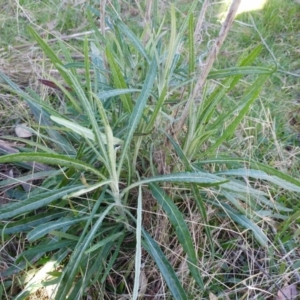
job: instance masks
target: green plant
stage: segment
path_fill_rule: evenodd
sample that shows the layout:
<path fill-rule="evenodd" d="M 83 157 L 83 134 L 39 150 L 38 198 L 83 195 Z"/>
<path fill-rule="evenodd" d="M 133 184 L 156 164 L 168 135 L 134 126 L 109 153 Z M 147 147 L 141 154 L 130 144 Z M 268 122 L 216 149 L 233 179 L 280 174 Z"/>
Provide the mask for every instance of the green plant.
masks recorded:
<path fill-rule="evenodd" d="M 193 94 L 198 75 L 194 34 L 194 10 L 198 1 L 194 1 L 185 19 L 178 28 L 174 5 L 170 8 L 171 35 L 156 21 L 143 32 L 134 33 L 119 17 L 117 6 L 106 8 L 110 30 L 104 35 L 94 25 L 95 35 L 93 42 L 84 41 L 84 63 L 74 62 L 67 47 L 61 43 L 60 47 L 66 61 L 62 61 L 33 28 L 29 28 L 30 33 L 59 72 L 67 87 L 54 78 L 49 77 L 53 84 L 63 91 L 66 98 L 67 113 L 63 116 L 31 90 L 25 92 L 1 72 L 0 75 L 8 91 L 17 94 L 26 101 L 39 127 L 35 132 L 42 135 L 45 145 L 21 139 L 26 146 L 19 153 L 1 156 L 0 163 L 36 162 L 57 167 L 34 174 L 38 178 L 45 178 L 37 188 L 16 196 L 16 202 L 1 207 L 0 218 L 8 221 L 0 227 L 3 241 L 10 235 L 25 233 L 31 246 L 18 256 L 11 267 L 2 273 L 5 278 L 42 260 L 43 277 L 31 280 L 16 299 L 25 299 L 31 291 L 45 285 L 56 285 L 56 299 L 81 299 L 87 292 L 91 294 L 97 285 L 100 299 L 112 298 L 125 293 L 134 299 L 143 297 L 140 279 L 142 275 L 142 247 L 152 256 L 174 299 L 188 299 L 195 296 L 206 297 L 211 288 L 199 266 L 199 261 L 205 255 L 196 249 L 187 220 L 189 215 L 178 207 L 183 198 L 193 199 L 201 216 L 212 260 L 217 256 L 211 230 L 217 224 L 207 218 L 207 206 L 218 210 L 218 218 L 232 220 L 253 235 L 256 244 L 266 248 L 271 244 L 267 234 L 259 225 L 264 218 L 284 218 L 283 214 L 292 210 L 273 200 L 264 188 L 266 182 L 294 192 L 300 192 L 300 181 L 260 163 L 228 154 L 228 143 L 260 92 L 265 81 L 275 70 L 271 67 L 252 67 L 253 62 L 261 51 L 261 45 L 241 58 L 236 67 L 210 72 L 203 90 L 201 103 L 191 102 L 186 128 L 175 134 L 169 129 L 177 121 L 175 111 L 181 112 L 183 102 Z M 183 285 L 163 250 L 151 235 L 142 220 L 143 204 L 148 199 L 155 199 L 166 215 L 172 227 L 170 231 L 177 239 L 185 256 L 192 284 Z M 227 95 L 237 88 L 243 76 L 249 79 L 249 86 L 243 93 L 240 102 L 226 111 L 216 109 Z M 210 79 L 224 80 L 209 92 Z M 154 1 L 153 12 L 154 21 L 160 18 L 157 9 L 158 2 Z M 15 183 L 16 179 L 10 178 L 0 185 Z M 260 183 L 262 189 L 255 188 L 252 179 Z M 186 43 L 185 52 L 180 52 L 181 43 Z M 148 35 L 148 40 L 143 42 L 143 35 Z M 34 145 L 38 151 L 28 151 Z M 26 175 L 16 180 L 27 180 Z"/>

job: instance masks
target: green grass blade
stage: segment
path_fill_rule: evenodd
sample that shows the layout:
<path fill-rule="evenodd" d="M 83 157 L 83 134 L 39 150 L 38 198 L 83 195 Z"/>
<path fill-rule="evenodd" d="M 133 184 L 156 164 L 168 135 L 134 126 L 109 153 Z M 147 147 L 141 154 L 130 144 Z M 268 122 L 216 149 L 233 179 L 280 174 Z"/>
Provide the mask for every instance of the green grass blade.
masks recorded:
<path fill-rule="evenodd" d="M 51 232 L 52 231 L 62 228 L 70 226 L 86 220 L 87 220 L 88 217 L 84 217 L 82 218 L 65 218 L 59 219 L 55 221 L 42 224 L 38 226 L 27 234 L 27 238 L 29 242 L 33 242 Z"/>
<path fill-rule="evenodd" d="M 138 202 L 137 210 L 136 231 L 136 244 L 135 265 L 135 271 L 134 286 L 132 298 L 134 300 L 138 299 L 138 293 L 140 285 L 141 262 L 142 256 L 141 236 L 142 220 L 142 189 L 140 185 L 139 189 Z"/>
<path fill-rule="evenodd" d="M 92 88 L 91 84 L 90 69 L 90 63 L 89 52 L 88 41 L 87 36 L 85 36 L 84 43 L 84 60 L 85 74 L 86 88 L 87 92 L 86 92 L 89 98 L 90 102 L 91 102 L 92 97 L 91 94 Z"/>
<path fill-rule="evenodd" d="M 39 45 L 46 55 L 51 61 L 55 66 L 59 65 L 63 66 L 63 63 L 49 46 L 39 35 L 32 27 L 28 26 L 28 30 L 30 34 L 36 41 Z M 63 78 L 68 85 L 71 85 L 71 81 L 70 83 L 69 76 L 63 71 L 65 70 L 59 70 L 60 73 Z"/>
<path fill-rule="evenodd" d="M 120 20 L 117 20 L 117 25 L 119 29 L 132 43 L 132 44 L 136 49 L 146 60 L 149 65 L 151 61 L 144 47 L 140 41 L 140 40 L 127 25 Z"/>
<path fill-rule="evenodd" d="M 215 150 L 227 139 L 231 136 L 233 135 L 235 130 L 249 110 L 251 106 L 258 96 L 260 92 L 263 85 L 269 76 L 267 75 L 260 75 L 258 78 L 249 89 L 246 95 L 242 100 L 241 98 L 241 103 L 245 103 L 243 107 L 240 111 L 238 115 L 224 131 L 223 135 L 207 150 L 207 152 L 211 152 Z"/>
<path fill-rule="evenodd" d="M 28 198 L 28 199 L 10 204 L 4 205 L 1 208 L 0 215 L 0 219 L 8 219 L 37 209 L 45 206 L 55 201 L 56 200 L 60 199 L 66 195 L 82 188 L 82 185 L 77 185 L 69 187 L 69 186 L 57 190 L 45 192 L 39 195 L 32 197 Z"/>
<path fill-rule="evenodd" d="M 153 195 L 165 212 L 169 219 L 176 232 L 177 237 L 185 252 L 188 256 L 188 266 L 191 273 L 194 279 L 197 283 L 201 289 L 204 289 L 204 284 L 198 268 L 197 269 L 198 261 L 192 239 L 186 223 L 184 219 L 182 214 L 177 207 L 173 202 L 171 198 L 166 195 L 156 184 L 150 182 L 149 186 Z"/>
<path fill-rule="evenodd" d="M 101 215 L 92 227 L 82 242 L 79 241 L 72 254 L 69 262 L 61 277 L 60 282 L 59 288 L 58 288 L 56 300 L 65 300 L 73 285 L 75 277 L 78 273 L 80 264 L 82 261 L 85 252 L 90 245 L 101 225 L 104 219 L 111 210 L 115 205 L 114 202 L 113 204 L 109 205 Z"/>
<path fill-rule="evenodd" d="M 106 238 L 105 238 L 99 242 L 92 246 L 92 247 L 85 251 L 85 255 L 86 254 L 96 251 L 96 250 L 110 242 L 117 240 L 119 237 L 124 235 L 124 233 L 122 232 L 117 232 L 119 233 L 112 234 Z"/>
<path fill-rule="evenodd" d="M 221 177 L 212 174 L 201 172 L 184 172 L 180 173 L 176 173 L 167 175 L 162 175 L 153 177 L 138 181 L 125 188 L 123 191 L 123 195 L 124 194 L 133 188 L 141 185 L 148 184 L 154 182 L 164 182 L 197 183 L 204 187 L 212 186 L 216 186 L 226 184 L 227 180 Z"/>
<path fill-rule="evenodd" d="M 247 169 L 243 168 L 245 169 L 236 169 L 219 172 L 216 174 L 227 175 L 237 176 L 244 177 L 251 177 L 256 179 L 265 180 L 273 183 L 287 190 L 296 192 L 300 192 L 300 186 L 297 186 L 287 181 L 282 179 L 275 176 L 271 176 L 264 172 L 259 170 Z"/>
<path fill-rule="evenodd" d="M 65 215 L 65 212 L 59 211 L 55 210 L 57 211 L 50 212 L 48 211 L 44 213 L 39 213 L 38 215 L 30 216 L 32 217 L 27 216 L 27 217 L 18 221 L 11 222 L 4 225 L 0 225 L 0 235 L 5 234 L 11 234 L 23 232 L 27 232 L 38 226 L 42 224 L 44 224 L 52 220 L 53 219 L 59 219 Z"/>
<path fill-rule="evenodd" d="M 19 257 L 19 258 L 24 257 L 28 257 L 33 256 L 37 254 L 40 254 L 50 252 L 58 249 L 58 250 L 69 247 L 71 248 L 73 248 L 69 246 L 76 243 L 77 242 L 66 240 L 59 240 L 61 241 L 52 242 L 54 243 L 43 244 L 36 246 L 21 253 L 21 254 Z"/>
<path fill-rule="evenodd" d="M 122 152 L 118 169 L 118 174 L 120 174 L 121 170 L 127 151 L 129 147 L 134 133 L 142 117 L 143 111 L 146 105 L 147 100 L 150 95 L 153 86 L 155 81 L 157 70 L 157 64 L 155 58 L 154 58 L 151 64 L 146 77 L 144 83 L 142 90 L 136 102 L 133 112 L 132 112 L 129 120 L 125 143 Z"/>
<path fill-rule="evenodd" d="M 265 235 L 260 227 L 246 217 L 246 216 L 239 213 L 229 206 L 229 205 L 220 203 L 218 206 L 222 207 L 224 210 L 232 220 L 239 224 L 243 227 L 250 230 L 253 234 L 256 239 L 260 244 L 260 245 L 264 247 L 268 247 L 269 241 L 268 237 Z"/>
<path fill-rule="evenodd" d="M 106 57 L 108 61 L 113 78 L 114 86 L 118 89 L 128 89 L 126 82 L 119 67 L 114 58 L 109 48 L 107 48 L 106 51 Z M 127 112 L 132 112 L 133 108 L 133 104 L 131 99 L 129 95 L 127 94 L 120 94 L 120 97 L 122 101 L 124 107 Z"/>
<path fill-rule="evenodd" d="M 211 71 L 208 76 L 208 79 L 218 79 L 226 77 L 240 75 L 244 76 L 249 75 L 270 75 L 275 71 L 274 68 L 259 67 L 249 66 L 238 66 L 240 67 L 236 67 L 224 69 L 216 71 Z"/>
<path fill-rule="evenodd" d="M 148 132 L 152 130 L 156 119 L 159 113 L 160 112 L 166 98 L 167 94 L 167 85 L 165 85 L 156 104 L 154 108 L 154 110 L 151 114 L 150 119 L 147 123 L 145 131 Z"/>
<path fill-rule="evenodd" d="M 96 139 L 98 145 L 101 150 L 101 155 L 98 153 L 96 153 L 100 155 L 98 156 L 103 156 L 104 160 L 103 162 L 105 166 L 109 169 L 106 163 L 108 159 L 105 146 L 104 147 L 103 135 L 100 130 L 99 125 L 97 119 L 97 115 L 95 115 L 95 107 L 94 107 L 92 102 L 88 99 L 84 90 L 80 82 L 78 77 L 76 76 L 70 71 L 60 66 L 56 67 L 65 71 L 64 72 L 68 75 L 70 81 L 71 81 L 73 89 L 85 110 L 87 114 L 87 116 L 92 126 Z"/>
<path fill-rule="evenodd" d="M 146 231 L 142 228 L 142 233 L 144 238 L 142 241 L 143 246 L 146 250 L 152 257 L 156 263 L 169 289 L 173 296 L 173 299 L 178 300 L 187 300 L 188 298 L 174 270 L 157 244 Z"/>
<path fill-rule="evenodd" d="M 195 64 L 196 58 L 195 60 L 194 34 L 194 18 L 193 14 L 190 14 L 189 21 L 189 25 L 188 38 L 189 36 L 188 42 L 189 40 L 188 49 L 188 53 L 189 57 L 188 64 L 188 69 L 189 75 L 191 78 L 194 74 L 195 70 Z"/>
<path fill-rule="evenodd" d="M 33 161 L 35 162 L 39 162 L 52 165 L 57 165 L 69 167 L 73 167 L 78 169 L 91 172 L 97 175 L 101 178 L 106 179 L 98 170 L 94 168 L 89 164 L 83 162 L 79 160 L 68 157 L 63 155 L 48 153 L 17 153 L 15 154 L 11 154 L 3 156 L 0 156 L 0 163 L 11 162 L 29 162 Z"/>
<path fill-rule="evenodd" d="M 36 41 L 51 61 L 52 63 L 56 65 L 57 64 L 63 65 L 63 63 L 62 62 L 54 52 L 47 44 L 32 27 L 28 26 L 28 30 L 30 34 Z"/>
<path fill-rule="evenodd" d="M 141 90 L 139 89 L 135 89 L 129 88 L 127 89 L 116 89 L 105 91 L 103 91 L 97 94 L 97 95 L 100 100 L 105 102 L 107 99 L 113 97 L 121 95 L 128 94 L 136 92 L 141 92 Z"/>
<path fill-rule="evenodd" d="M 223 156 L 224 157 L 212 158 L 198 162 L 197 161 L 197 165 L 204 164 L 214 163 L 218 163 L 237 167 L 236 166 L 240 164 L 245 165 L 243 164 L 248 164 L 250 167 L 254 169 L 254 168 L 264 172 L 270 176 L 276 176 L 276 177 L 293 185 L 295 185 L 295 188 L 300 187 L 300 180 L 299 180 L 265 164 L 261 163 L 258 162 L 252 159 L 238 158 Z"/>

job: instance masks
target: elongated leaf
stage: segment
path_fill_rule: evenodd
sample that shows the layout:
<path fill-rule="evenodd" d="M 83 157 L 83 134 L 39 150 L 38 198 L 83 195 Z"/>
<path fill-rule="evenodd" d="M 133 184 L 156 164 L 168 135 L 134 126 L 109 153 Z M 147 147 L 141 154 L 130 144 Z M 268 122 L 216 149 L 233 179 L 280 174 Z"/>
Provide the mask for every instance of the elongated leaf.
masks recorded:
<path fill-rule="evenodd" d="M 102 140 L 103 135 L 100 130 L 100 128 L 98 122 L 97 116 L 95 113 L 95 108 L 92 102 L 86 95 L 84 90 L 79 80 L 78 76 L 75 76 L 71 71 L 59 66 L 56 67 L 65 71 L 64 72 L 68 75 L 71 82 L 72 82 L 72 86 L 77 96 L 85 110 L 88 118 L 92 126 L 93 132 L 95 135 L 96 140 L 100 150 L 101 150 L 101 154 L 94 146 L 89 143 L 89 140 L 86 140 L 88 144 L 92 147 L 98 157 L 101 157 L 101 161 L 109 170 L 109 168 L 106 163 L 108 159 L 103 139 Z"/>
<path fill-rule="evenodd" d="M 221 185 L 229 181 L 225 179 L 212 174 L 201 172 L 184 172 L 182 173 L 176 173 L 167 175 L 163 175 L 145 179 L 134 183 L 128 187 L 123 190 L 124 194 L 131 189 L 140 185 L 147 184 L 154 182 L 176 182 L 197 183 L 202 185 L 200 186 L 206 186 L 204 187 L 212 186 L 216 186 Z"/>
<path fill-rule="evenodd" d="M 54 65 L 63 65 L 63 63 L 49 46 L 38 34 L 32 27 L 28 26 L 28 30 L 31 35 L 36 41 L 44 52 L 48 57 Z M 63 70 L 59 70 L 62 77 L 63 77 L 67 84 L 71 86 L 71 82 L 70 82 L 69 78 Z"/>
<path fill-rule="evenodd" d="M 256 81 L 253 84 L 248 91 L 246 95 L 240 102 L 245 103 L 243 107 L 240 111 L 238 115 L 224 131 L 222 136 L 218 139 L 212 147 L 210 147 L 208 151 L 211 152 L 218 148 L 229 136 L 233 135 L 234 131 L 240 123 L 250 108 L 250 107 L 256 99 L 259 94 L 262 87 L 264 83 L 267 79 L 270 76 L 266 75 L 260 75 Z"/>
<path fill-rule="evenodd" d="M 73 225 L 86 220 L 88 219 L 88 217 L 84 217 L 82 218 L 68 218 L 60 219 L 56 221 L 45 223 L 38 226 L 27 234 L 27 239 L 31 242 L 32 242 L 44 236 L 54 230 L 55 230 Z"/>
<path fill-rule="evenodd" d="M 247 164 L 251 167 L 255 169 L 257 169 L 267 173 L 267 174 L 271 176 L 275 176 L 280 179 L 284 181 L 288 182 L 296 187 L 300 187 L 300 181 L 296 178 L 290 176 L 276 169 L 271 167 L 268 165 L 261 163 L 258 162 L 250 158 L 244 159 L 246 158 L 238 158 L 223 156 L 224 157 L 213 158 L 209 158 L 209 159 L 197 162 L 198 165 L 213 163 L 217 163 L 236 166 L 236 164 Z"/>
<path fill-rule="evenodd" d="M 142 255 L 141 238 L 142 218 L 142 189 L 140 185 L 139 189 L 138 202 L 137 212 L 137 216 L 136 225 L 137 223 L 136 230 L 136 246 L 135 265 L 135 269 L 134 286 L 132 298 L 134 300 L 138 299 L 138 293 L 140 286 L 141 263 Z"/>
<path fill-rule="evenodd" d="M 228 214 L 231 219 L 239 224 L 243 227 L 247 229 L 251 230 L 256 239 L 263 247 L 267 247 L 269 242 L 268 238 L 263 232 L 260 227 L 256 225 L 253 221 L 249 220 L 245 215 L 243 215 L 236 211 L 228 205 L 223 203 L 218 204 L 220 205 L 215 205 L 222 207 L 227 214 Z"/>
<path fill-rule="evenodd" d="M 172 267 L 168 261 L 158 245 L 144 229 L 142 229 L 142 233 L 144 238 L 142 241 L 143 246 L 146 250 L 152 257 L 156 263 L 169 289 L 173 296 L 173 299 L 178 300 L 187 300 L 188 298 L 179 280 Z"/>
<path fill-rule="evenodd" d="M 229 181 L 221 185 L 221 188 L 236 192 L 236 193 L 247 194 L 256 195 L 254 196 L 261 195 L 267 195 L 266 193 L 257 189 L 253 188 L 245 183 L 244 182 L 232 179 L 232 180 Z"/>
<path fill-rule="evenodd" d="M 111 183 L 111 180 L 104 180 L 106 181 L 101 181 L 97 183 L 92 185 L 88 185 L 88 187 L 85 187 L 73 193 L 71 193 L 63 197 L 63 199 L 67 199 L 79 197 L 82 195 L 89 193 L 100 187 L 107 185 Z"/>
<path fill-rule="evenodd" d="M 97 243 L 87 250 L 86 249 L 85 254 L 87 254 L 95 251 L 101 247 L 105 245 L 109 242 L 115 241 L 117 239 L 124 234 L 123 232 L 120 232 L 113 234 L 104 239 Z"/>
<path fill-rule="evenodd" d="M 72 167 L 83 170 L 92 172 L 102 178 L 104 177 L 101 172 L 90 166 L 90 165 L 78 160 L 62 155 L 55 154 L 49 153 L 15 153 L 17 154 L 13 154 L 2 156 L 0 156 L 0 163 L 9 162 L 24 162 L 32 161 L 39 162 L 47 164 L 58 165 L 63 166 Z"/>
<path fill-rule="evenodd" d="M 162 207 L 171 223 L 176 231 L 177 236 L 179 241 L 188 257 L 188 266 L 193 277 L 201 289 L 204 289 L 204 284 L 198 268 L 197 269 L 198 262 L 192 239 L 189 232 L 188 227 L 184 219 L 182 214 L 177 207 L 173 202 L 170 197 L 168 197 L 155 183 L 150 183 L 149 186 L 153 195 L 158 202 Z"/>
<path fill-rule="evenodd" d="M 38 225 L 47 223 L 48 222 L 53 219 L 58 219 L 62 217 L 65 213 L 64 211 L 52 211 L 54 212 L 50 212 L 40 213 L 37 215 L 31 217 L 27 217 L 18 221 L 8 223 L 6 226 L 0 225 L 0 235 L 5 234 L 11 234 L 23 232 L 27 232 L 38 226 Z"/>
<path fill-rule="evenodd" d="M 95 141 L 95 135 L 92 130 L 84 127 L 78 124 L 65 119 L 53 116 L 49 117 L 55 122 L 65 127 L 82 136 L 90 139 L 93 141 Z M 121 139 L 114 137 L 113 140 L 114 145 L 122 145 L 123 143 L 123 141 Z M 101 133 L 101 137 L 103 141 L 104 144 L 107 144 L 106 137 L 103 133 Z"/>
<path fill-rule="evenodd" d="M 133 89 L 127 88 L 129 89 L 117 89 L 105 91 L 103 91 L 97 94 L 98 98 L 103 101 L 107 100 L 109 98 L 121 95 L 137 92 L 141 92 L 141 90 L 139 89 Z"/>
<path fill-rule="evenodd" d="M 271 74 L 275 71 L 274 68 L 259 67 L 247 66 L 241 66 L 237 67 L 229 68 L 217 71 L 211 71 L 208 76 L 208 79 L 217 79 L 231 76 L 240 75 L 254 75 Z"/>
<path fill-rule="evenodd" d="M 196 58 L 195 60 L 195 56 L 194 33 L 194 29 L 195 31 L 194 22 L 194 15 L 192 14 L 190 14 L 189 19 L 189 27 L 188 34 L 189 42 L 188 46 L 189 62 L 189 76 L 193 76 L 195 71 L 195 64 Z"/>
<path fill-rule="evenodd" d="M 203 220 L 205 224 L 208 224 L 207 216 L 205 207 L 204 202 L 201 196 L 200 197 L 199 189 L 196 184 L 192 184 L 192 191 L 200 213 Z M 188 171 L 192 171 L 195 169 L 192 165 L 188 160 L 180 147 L 175 141 L 168 133 L 164 132 L 173 146 L 177 154 Z M 213 257 L 214 251 L 214 245 L 209 226 L 205 226 L 205 231 L 209 240 L 212 254 Z"/>
<path fill-rule="evenodd" d="M 68 264 L 62 275 L 57 293 L 57 300 L 65 300 L 67 295 L 72 287 L 76 274 L 77 275 L 80 263 L 81 263 L 85 252 L 90 245 L 96 234 L 104 219 L 110 211 L 116 204 L 110 204 L 106 209 L 101 215 L 92 227 L 89 232 L 85 237 L 83 241 L 79 240 L 78 244 L 77 244 Z"/>
<path fill-rule="evenodd" d="M 120 174 L 127 150 L 131 142 L 134 132 L 140 121 L 142 117 L 143 111 L 146 105 L 147 100 L 150 95 L 155 79 L 157 71 L 157 64 L 155 58 L 153 58 L 153 60 L 148 71 L 142 90 L 136 102 L 136 104 L 133 111 L 132 112 L 129 120 L 128 129 L 126 136 L 126 140 L 124 145 L 123 150 L 118 169 L 118 174 Z"/>
<path fill-rule="evenodd" d="M 117 89 L 128 89 L 126 82 L 122 73 L 112 54 L 108 48 L 107 47 L 106 54 L 106 55 L 113 77 L 114 84 Z M 125 110 L 128 112 L 132 112 L 133 108 L 133 104 L 131 99 L 127 93 L 125 94 L 120 94 L 120 97 L 124 106 Z"/>
<path fill-rule="evenodd" d="M 144 47 L 140 41 L 140 40 L 128 26 L 120 20 L 118 20 L 117 23 L 117 25 L 120 30 L 132 43 L 132 44 L 136 49 L 146 60 L 149 65 L 151 61 L 148 56 Z"/>
<path fill-rule="evenodd" d="M 264 172 L 259 170 L 249 169 L 232 169 L 234 170 L 229 170 L 216 173 L 218 174 L 231 175 L 235 176 L 248 177 L 256 178 L 254 179 L 266 180 L 275 184 L 287 190 L 298 192 L 300 192 L 300 186 L 296 186 L 296 185 L 275 176 L 268 175 L 268 174 Z"/>
<path fill-rule="evenodd" d="M 75 244 L 77 242 L 66 240 L 60 240 L 62 241 L 52 242 L 54 243 L 43 244 L 36 246 L 21 253 L 20 257 L 25 256 L 25 257 L 29 256 L 33 256 L 37 254 L 40 254 L 48 252 L 59 249 L 62 249 L 67 247 L 71 245 L 71 244 Z"/>
<path fill-rule="evenodd" d="M 28 199 L 10 204 L 4 205 L 1 208 L 0 215 L 0 219 L 5 219 L 12 218 L 19 215 L 32 211 L 45 206 L 51 203 L 56 200 L 61 199 L 62 197 L 79 189 L 82 188 L 82 185 L 77 185 L 70 187 L 68 186 L 63 188 L 42 193 L 37 196 L 28 198 Z"/>
<path fill-rule="evenodd" d="M 45 177 L 51 176 L 55 176 L 55 173 L 58 174 L 62 172 L 59 170 L 56 172 L 52 170 L 50 171 L 46 171 L 42 172 L 32 173 L 30 175 L 22 176 L 14 178 L 15 177 L 10 177 L 9 179 L 3 180 L 0 183 L 0 187 L 4 186 L 8 187 L 7 186 L 15 184 L 19 184 L 25 182 L 34 180 L 41 179 Z M 36 164 L 32 164 L 32 169 L 37 169 L 35 165 Z"/>

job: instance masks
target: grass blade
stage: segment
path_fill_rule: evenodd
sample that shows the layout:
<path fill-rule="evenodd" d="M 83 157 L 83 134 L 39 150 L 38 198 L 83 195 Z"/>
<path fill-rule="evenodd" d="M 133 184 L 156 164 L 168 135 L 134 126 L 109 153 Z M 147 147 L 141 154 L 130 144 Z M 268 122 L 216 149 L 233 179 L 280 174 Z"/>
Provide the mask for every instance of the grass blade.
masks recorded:
<path fill-rule="evenodd" d="M 140 286 L 140 282 L 141 262 L 142 255 L 141 250 L 141 238 L 142 218 L 142 189 L 140 185 L 139 190 L 138 202 L 137 211 L 137 218 L 136 225 L 137 223 L 136 230 L 136 245 L 135 266 L 135 271 L 134 286 L 132 299 L 134 299 L 134 300 L 138 298 L 138 291 Z"/>
<path fill-rule="evenodd" d="M 233 134 L 235 130 L 242 120 L 250 108 L 250 107 L 256 99 L 257 98 L 264 83 L 267 79 L 270 76 L 266 75 L 260 75 L 256 81 L 253 84 L 248 91 L 248 92 L 245 97 L 241 100 L 241 103 L 245 103 L 243 107 L 240 111 L 238 115 L 224 131 L 223 135 L 206 151 L 211 152 L 215 150 L 229 137 Z"/>
<path fill-rule="evenodd" d="M 117 89 L 126 90 L 128 89 L 126 82 L 119 67 L 114 58 L 108 47 L 106 50 L 106 55 L 110 68 L 113 77 L 114 85 Z M 129 95 L 127 94 L 120 94 L 120 97 L 122 101 L 124 107 L 127 112 L 132 112 L 133 108 L 133 104 Z"/>
<path fill-rule="evenodd" d="M 87 220 L 88 216 L 83 218 L 65 218 L 59 219 L 55 221 L 42 224 L 38 226 L 27 234 L 27 239 L 31 242 L 35 241 L 40 238 L 44 236 L 52 231 L 62 228 L 67 227 L 82 221 Z"/>
<path fill-rule="evenodd" d="M 82 188 L 82 185 L 77 185 L 69 187 L 68 186 L 57 190 L 53 190 L 34 197 L 31 197 L 25 200 L 17 202 L 11 204 L 3 205 L 0 212 L 0 219 L 5 219 L 12 218 L 19 215 L 32 211 L 47 205 L 55 201 L 56 200 L 60 199 L 66 195 Z"/>
<path fill-rule="evenodd" d="M 174 182 L 197 183 L 201 185 L 206 187 L 211 186 L 216 186 L 224 184 L 229 181 L 225 179 L 212 174 L 201 172 L 183 172 L 181 173 L 177 173 L 166 175 L 157 176 L 138 181 L 125 188 L 123 191 L 123 195 L 124 194 L 128 191 L 133 188 L 144 184 L 148 184 L 154 182 Z"/>
<path fill-rule="evenodd" d="M 97 175 L 101 178 L 106 179 L 98 170 L 94 168 L 89 164 L 87 164 L 79 160 L 68 157 L 63 155 L 48 153 L 17 153 L 15 154 L 11 154 L 3 156 L 0 156 L 0 163 L 11 162 L 29 162 L 33 161 L 47 164 L 58 165 L 69 167 L 73 167 L 79 169 L 92 172 Z"/>
<path fill-rule="evenodd" d="M 265 180 L 266 180 L 275 184 L 287 190 L 293 191 L 296 192 L 300 192 L 300 186 L 297 186 L 287 181 L 282 179 L 275 176 L 271 176 L 264 172 L 259 170 L 247 169 L 243 168 L 245 169 L 236 169 L 219 172 L 216 174 L 230 175 L 234 176 L 247 177 L 251 177 L 256 179 Z"/>
<path fill-rule="evenodd" d="M 67 266 L 62 275 L 60 280 L 60 284 L 58 289 L 57 294 L 58 295 L 57 300 L 65 300 L 74 282 L 75 277 L 78 273 L 79 267 L 85 252 L 91 243 L 94 237 L 102 223 L 104 219 L 110 211 L 115 205 L 114 203 L 109 205 L 106 209 L 101 215 L 92 227 L 82 242 L 79 241 L 73 253 Z"/>
<path fill-rule="evenodd" d="M 128 130 L 126 136 L 126 140 L 123 149 L 118 169 L 118 174 L 120 174 L 124 159 L 132 139 L 134 133 L 136 128 L 138 125 L 142 117 L 143 111 L 146 105 L 147 100 L 150 95 L 156 77 L 157 69 L 157 64 L 155 58 L 153 58 L 153 60 L 151 64 L 148 72 L 141 92 L 136 102 L 136 104 L 132 113 L 131 114 L 128 125 Z"/>
<path fill-rule="evenodd" d="M 143 246 L 146 250 L 152 257 L 156 263 L 161 273 L 167 284 L 169 289 L 173 296 L 173 299 L 178 300 L 187 300 L 188 298 L 177 276 L 174 271 L 174 270 L 157 244 L 146 231 L 142 228 L 142 233 L 144 238 L 142 241 Z"/>
<path fill-rule="evenodd" d="M 182 214 L 177 207 L 173 202 L 170 197 L 168 197 L 155 183 L 150 183 L 149 186 L 153 195 L 165 212 L 174 228 L 176 232 L 179 241 L 188 257 L 188 266 L 193 277 L 201 289 L 204 289 L 204 284 L 198 268 L 197 269 L 198 261 L 192 239 L 189 232 L 188 227 L 184 219 Z"/>
<path fill-rule="evenodd" d="M 208 79 L 218 79 L 231 76 L 242 75 L 242 76 L 249 75 L 270 75 L 274 72 L 275 72 L 274 68 L 259 67 L 247 66 L 238 66 L 240 67 L 236 67 L 224 69 L 216 71 L 211 71 L 208 76 Z"/>

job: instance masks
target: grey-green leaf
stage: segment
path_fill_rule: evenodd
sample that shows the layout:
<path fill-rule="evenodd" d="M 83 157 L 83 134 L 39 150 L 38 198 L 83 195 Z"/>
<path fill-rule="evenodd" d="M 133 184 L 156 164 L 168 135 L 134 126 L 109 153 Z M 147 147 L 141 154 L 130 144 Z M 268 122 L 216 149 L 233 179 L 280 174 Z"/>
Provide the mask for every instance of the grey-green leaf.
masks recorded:
<path fill-rule="evenodd" d="M 201 289 L 204 289 L 204 284 L 198 268 L 197 269 L 198 262 L 192 239 L 189 232 L 188 227 L 184 219 L 182 214 L 177 207 L 173 202 L 171 198 L 167 196 L 159 186 L 153 183 L 150 183 L 149 186 L 153 195 L 158 202 L 164 210 L 175 230 L 179 241 L 188 257 L 188 266 L 193 277 Z"/>
<path fill-rule="evenodd" d="M 174 270 L 166 258 L 164 254 L 160 248 L 157 244 L 147 232 L 142 228 L 142 233 L 144 238 L 142 241 L 142 245 L 155 261 L 169 289 L 173 296 L 173 299 L 178 300 L 187 300 L 188 298 Z"/>

